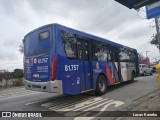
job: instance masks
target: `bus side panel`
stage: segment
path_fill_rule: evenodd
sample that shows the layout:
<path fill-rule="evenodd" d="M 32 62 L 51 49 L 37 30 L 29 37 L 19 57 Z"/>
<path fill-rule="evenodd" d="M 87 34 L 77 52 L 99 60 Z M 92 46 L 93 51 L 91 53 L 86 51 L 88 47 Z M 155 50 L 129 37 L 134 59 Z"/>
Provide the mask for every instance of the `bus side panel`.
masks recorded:
<path fill-rule="evenodd" d="M 57 78 L 60 80 L 62 80 L 63 92 L 65 94 L 79 94 L 81 93 L 80 86 L 81 88 L 80 83 L 80 73 L 81 73 L 80 71 L 81 67 L 80 69 L 81 64 L 80 66 L 80 61 L 66 58 L 66 53 L 65 55 L 64 48 L 62 42 L 62 34 L 61 29 L 57 29 L 56 32 L 56 37 L 57 35 L 56 42 L 57 48 L 58 64 L 58 69 L 59 67 L 57 74 Z"/>
<path fill-rule="evenodd" d="M 133 69 L 135 71 L 134 63 L 130 62 L 121 62 L 121 73 L 123 81 L 126 81 L 131 80 L 132 74 Z"/>
<path fill-rule="evenodd" d="M 113 85 L 114 84 L 113 77 L 113 72 L 112 67 L 113 69 L 112 62 L 107 62 L 93 61 L 93 72 L 94 84 L 94 86 L 95 84 L 94 89 L 96 89 L 96 82 L 99 75 L 101 74 L 105 75 L 107 83 L 107 86 Z"/>

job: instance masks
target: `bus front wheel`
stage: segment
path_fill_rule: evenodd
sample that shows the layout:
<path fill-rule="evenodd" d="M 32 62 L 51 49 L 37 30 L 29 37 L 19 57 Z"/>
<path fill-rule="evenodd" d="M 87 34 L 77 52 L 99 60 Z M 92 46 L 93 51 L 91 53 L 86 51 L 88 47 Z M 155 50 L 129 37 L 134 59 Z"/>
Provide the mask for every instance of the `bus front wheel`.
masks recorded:
<path fill-rule="evenodd" d="M 97 80 L 96 84 L 96 88 L 95 93 L 97 96 L 101 96 L 101 95 L 105 94 L 107 87 L 106 82 L 106 78 L 102 75 L 100 75 Z"/>

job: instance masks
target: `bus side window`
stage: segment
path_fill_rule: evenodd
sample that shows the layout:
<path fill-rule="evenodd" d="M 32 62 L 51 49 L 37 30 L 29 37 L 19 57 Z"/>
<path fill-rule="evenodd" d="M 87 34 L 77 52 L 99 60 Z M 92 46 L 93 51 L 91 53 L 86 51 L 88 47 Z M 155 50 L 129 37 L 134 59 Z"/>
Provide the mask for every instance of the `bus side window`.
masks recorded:
<path fill-rule="evenodd" d="M 89 47 L 88 42 L 84 42 L 83 49 L 84 47 L 84 60 L 89 60 Z"/>
<path fill-rule="evenodd" d="M 128 49 L 124 48 L 126 49 L 123 48 L 121 50 L 120 48 L 119 58 L 120 56 L 120 61 L 123 62 L 130 62 L 131 60 L 130 55 L 130 51 L 129 53 Z"/>
<path fill-rule="evenodd" d="M 96 41 L 94 44 L 94 48 L 93 46 L 94 50 L 94 54 L 93 52 L 94 57 L 93 57 L 95 61 L 102 61 L 103 49 L 100 47 L 102 47 L 100 43 L 99 45 Z"/>
<path fill-rule="evenodd" d="M 131 62 L 135 62 L 136 58 L 135 54 L 133 54 L 135 53 L 131 51 L 130 54 L 130 60 Z"/>
<path fill-rule="evenodd" d="M 82 39 L 78 39 L 77 44 L 77 45 L 78 59 L 83 60 L 81 59 L 85 60 L 89 60 L 89 46 L 88 42 Z"/>
<path fill-rule="evenodd" d="M 94 53 L 93 51 L 93 56 L 94 60 L 98 61 L 102 61 L 106 62 L 107 60 L 108 55 L 108 51 L 107 47 L 104 43 L 100 42 L 102 43 L 98 42 L 95 42 L 93 47 L 94 49 L 93 48 Z"/>
<path fill-rule="evenodd" d="M 75 60 L 76 56 L 76 40 L 77 42 L 76 36 L 72 33 L 64 31 L 62 31 L 62 38 L 64 50 L 68 58 L 74 58 Z"/>
<path fill-rule="evenodd" d="M 118 51 L 116 49 L 112 49 L 112 54 L 111 58 L 113 62 L 118 62 Z"/>
<path fill-rule="evenodd" d="M 103 55 L 103 59 L 106 63 L 108 56 L 108 51 L 107 46 L 104 46 Z"/>
<path fill-rule="evenodd" d="M 111 51 L 108 47 L 108 55 L 107 60 L 110 61 L 111 61 Z"/>
<path fill-rule="evenodd" d="M 98 61 L 98 54 L 99 48 L 97 46 L 96 42 L 93 42 L 93 49 L 92 47 L 93 51 L 93 60 Z"/>
<path fill-rule="evenodd" d="M 78 57 L 79 60 L 82 60 L 82 51 L 83 53 L 82 49 L 83 51 L 82 45 L 80 41 L 77 41 L 77 45 Z"/>

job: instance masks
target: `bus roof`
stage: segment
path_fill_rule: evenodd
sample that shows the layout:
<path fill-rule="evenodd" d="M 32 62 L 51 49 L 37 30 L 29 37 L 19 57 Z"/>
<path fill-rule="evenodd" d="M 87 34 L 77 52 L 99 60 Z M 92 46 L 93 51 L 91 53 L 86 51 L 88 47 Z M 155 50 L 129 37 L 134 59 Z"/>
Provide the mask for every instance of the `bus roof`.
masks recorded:
<path fill-rule="evenodd" d="M 136 50 L 136 49 L 123 45 L 109 40 L 104 38 L 100 37 L 87 33 L 86 33 L 82 31 L 76 30 L 72 28 L 67 27 L 56 23 L 52 24 L 57 28 L 63 30 L 77 34 L 85 37 L 88 38 L 95 40 L 96 40 L 107 43 L 113 46 L 118 47 L 125 47 L 131 49 Z"/>
<path fill-rule="evenodd" d="M 51 23 L 53 24 L 49 24 L 45 25 L 33 30 L 24 36 L 24 39 L 27 35 L 31 34 L 31 33 L 43 28 L 51 26 L 55 26 L 53 27 L 66 31 L 74 33 L 78 35 L 82 35 L 80 36 L 88 38 L 95 40 L 107 43 L 113 46 L 118 47 L 125 47 L 131 49 L 136 50 L 136 49 L 123 45 L 109 40 L 104 38 L 100 37 L 87 33 L 86 33 L 82 31 L 81 31 L 71 28 L 61 25 L 57 23 Z"/>
<path fill-rule="evenodd" d="M 47 27 L 55 25 L 53 24 L 48 24 L 43 26 L 42 26 L 35 29 L 31 31 L 24 36 L 24 38 L 30 34 L 41 29 Z"/>

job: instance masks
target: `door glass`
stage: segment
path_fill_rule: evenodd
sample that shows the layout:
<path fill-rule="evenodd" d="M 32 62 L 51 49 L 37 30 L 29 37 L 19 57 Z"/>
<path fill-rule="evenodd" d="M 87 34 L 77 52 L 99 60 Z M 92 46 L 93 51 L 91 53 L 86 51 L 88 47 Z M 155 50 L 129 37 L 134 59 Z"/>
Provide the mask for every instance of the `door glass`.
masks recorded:
<path fill-rule="evenodd" d="M 84 41 L 77 41 L 78 53 L 78 59 L 88 61 L 89 59 L 89 53 L 88 49 L 89 47 L 88 42 Z"/>
<path fill-rule="evenodd" d="M 83 55 L 84 53 L 83 59 L 87 61 L 89 60 L 89 55 L 88 51 L 89 45 L 88 47 L 88 42 L 84 42 L 84 46 L 83 44 L 84 48 L 84 52 Z"/>
<path fill-rule="evenodd" d="M 78 59 L 81 60 L 82 60 L 82 52 L 83 54 L 82 42 L 78 41 L 77 42 L 78 54 Z"/>

